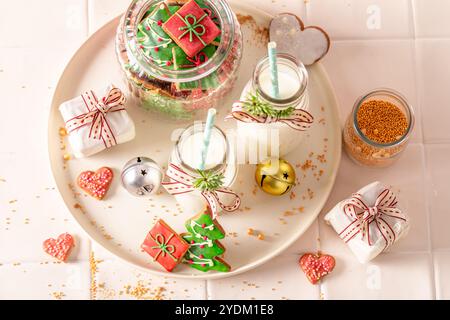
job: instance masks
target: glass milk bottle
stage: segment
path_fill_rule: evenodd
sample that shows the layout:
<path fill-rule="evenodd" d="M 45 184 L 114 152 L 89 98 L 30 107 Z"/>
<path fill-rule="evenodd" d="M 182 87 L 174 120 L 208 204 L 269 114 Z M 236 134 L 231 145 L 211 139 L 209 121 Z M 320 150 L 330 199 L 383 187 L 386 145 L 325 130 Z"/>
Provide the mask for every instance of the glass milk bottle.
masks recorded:
<path fill-rule="evenodd" d="M 174 164 L 191 176 L 198 179 L 200 176 L 197 169 L 200 165 L 203 146 L 205 123 L 197 122 L 184 130 L 179 137 L 172 152 L 170 159 L 170 163 Z M 231 187 L 236 178 L 238 169 L 235 158 L 234 148 L 232 148 L 228 139 L 224 132 L 219 128 L 214 126 L 211 131 L 211 135 L 208 150 L 205 161 L 205 170 L 217 174 L 224 174 L 223 187 Z M 175 199 L 183 208 L 185 212 L 194 214 L 203 211 L 207 203 L 205 199 L 199 190 L 195 190 L 191 192 L 175 195 Z M 222 195 L 221 200 L 225 203 L 229 203 L 232 199 L 231 197 Z"/>
<path fill-rule="evenodd" d="M 308 74 L 304 65 L 289 54 L 277 53 L 277 59 L 279 90 L 279 97 L 273 97 L 272 90 L 271 71 L 268 56 L 259 61 L 253 73 L 253 77 L 246 85 L 241 95 L 240 100 L 242 102 L 248 101 L 250 96 L 257 97 L 260 102 L 270 105 L 273 109 L 281 114 L 290 108 L 300 109 L 308 112 L 309 108 L 309 98 L 307 89 L 308 81 Z M 258 163 L 264 160 L 264 150 L 266 150 L 267 156 L 282 157 L 289 153 L 298 147 L 305 135 L 305 132 L 294 129 L 285 123 L 282 115 L 280 118 L 274 119 L 270 122 L 261 123 L 255 122 L 249 122 L 237 120 L 237 134 L 242 143 L 246 138 L 247 151 L 257 145 L 259 150 Z M 305 113 L 310 117 L 311 124 L 313 119 L 309 113 Z M 249 158 L 253 157 L 249 154 Z"/>

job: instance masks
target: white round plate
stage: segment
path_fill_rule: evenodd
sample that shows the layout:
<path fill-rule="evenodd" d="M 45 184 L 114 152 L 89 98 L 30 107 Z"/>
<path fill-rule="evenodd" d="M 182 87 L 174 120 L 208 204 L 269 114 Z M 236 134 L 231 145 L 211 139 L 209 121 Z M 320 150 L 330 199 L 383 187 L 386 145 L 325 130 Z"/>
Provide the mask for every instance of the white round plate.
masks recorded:
<path fill-rule="evenodd" d="M 112 82 L 122 88 L 126 88 L 115 56 L 114 38 L 119 19 L 116 18 L 91 36 L 72 59 L 61 77 L 54 96 L 49 121 L 49 149 L 51 165 L 57 186 L 68 208 L 76 220 L 92 239 L 119 258 L 144 270 L 162 275 L 181 278 L 216 279 L 234 275 L 247 271 L 271 259 L 283 251 L 306 231 L 324 206 L 333 186 L 341 155 L 341 136 L 337 102 L 328 78 L 320 63 L 309 68 L 310 78 L 309 90 L 311 111 L 316 120 L 300 148 L 285 158 L 295 166 L 300 183 L 294 188 L 293 193 L 280 197 L 274 197 L 263 193 L 254 182 L 255 165 L 241 165 L 238 178 L 233 188 L 242 196 L 242 208 L 234 213 L 220 215 L 219 220 L 228 235 L 221 243 L 227 248 L 224 259 L 233 267 L 230 273 L 203 273 L 181 264 L 170 275 L 146 253 L 141 252 L 140 246 L 156 219 L 163 218 L 177 233 L 185 232 L 184 222 L 196 213 L 183 211 L 173 198 L 163 190 L 151 199 L 132 198 L 120 185 L 120 172 L 124 164 L 130 159 L 137 156 L 149 156 L 165 168 L 173 143 L 170 138 L 173 131 L 188 124 L 162 119 L 134 105 L 127 105 L 129 113 L 136 123 L 136 139 L 87 158 L 63 161 L 63 155 L 70 151 L 70 146 L 62 150 L 58 131 L 64 124 L 58 110 L 59 104 L 78 95 L 87 89 L 99 90 Z M 222 121 L 234 101 L 239 99 L 241 91 L 250 77 L 257 60 L 265 55 L 267 41 L 261 31 L 270 24 L 271 16 L 254 8 L 233 2 L 232 6 L 236 13 L 240 14 L 243 21 L 242 27 L 244 35 L 244 54 L 239 76 L 234 90 L 219 109 L 218 125 L 224 129 L 236 127 L 234 121 Z M 114 170 L 115 178 L 107 196 L 103 201 L 98 201 L 84 194 L 75 183 L 80 171 L 95 170 L 103 166 L 108 166 Z M 265 241 L 247 234 L 248 227 L 265 234 Z"/>

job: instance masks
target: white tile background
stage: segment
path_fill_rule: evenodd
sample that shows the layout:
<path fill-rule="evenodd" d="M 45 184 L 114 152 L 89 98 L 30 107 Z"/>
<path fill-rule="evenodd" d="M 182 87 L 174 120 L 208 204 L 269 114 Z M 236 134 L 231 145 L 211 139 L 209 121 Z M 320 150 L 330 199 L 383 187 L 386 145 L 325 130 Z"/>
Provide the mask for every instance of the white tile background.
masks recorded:
<path fill-rule="evenodd" d="M 450 0 L 244 0 L 272 13 L 291 11 L 299 15 L 309 24 L 317 24 L 326 29 L 333 40 L 332 48 L 324 63 L 334 85 L 341 107 L 342 118 L 347 115 L 357 97 L 369 89 L 382 86 L 392 87 L 406 95 L 415 108 L 417 120 L 413 141 L 400 161 L 390 168 L 379 170 L 357 167 L 344 155 L 334 190 L 320 218 L 298 241 L 279 257 L 255 270 L 233 278 L 217 281 L 183 281 L 141 273 L 120 262 L 89 241 L 72 219 L 55 189 L 48 163 L 46 142 L 48 113 L 53 90 L 66 63 L 86 38 L 105 23 L 125 10 L 129 0 L 40 0 L 12 1 L 0 0 L 0 89 L 3 115 L 0 119 L 0 298 L 53 299 L 58 295 L 65 299 L 85 299 L 91 297 L 90 288 L 94 279 L 98 288 L 96 298 L 136 299 L 124 287 L 142 285 L 151 290 L 164 286 L 163 298 L 168 299 L 345 299 L 349 298 L 424 299 L 450 299 L 450 207 L 447 202 L 450 197 L 450 70 Z M 399 187 L 414 226 L 407 238 L 366 266 L 360 265 L 346 247 L 322 221 L 323 213 L 344 197 L 376 178 Z M 319 286 L 310 285 L 296 264 L 301 252 L 320 250 L 334 254 L 337 260 L 336 270 Z M 76 235 L 79 244 L 69 264 L 56 264 L 40 250 L 42 239 L 67 230 Z M 99 262 L 97 272 L 92 276 L 89 265 L 91 251 Z"/>

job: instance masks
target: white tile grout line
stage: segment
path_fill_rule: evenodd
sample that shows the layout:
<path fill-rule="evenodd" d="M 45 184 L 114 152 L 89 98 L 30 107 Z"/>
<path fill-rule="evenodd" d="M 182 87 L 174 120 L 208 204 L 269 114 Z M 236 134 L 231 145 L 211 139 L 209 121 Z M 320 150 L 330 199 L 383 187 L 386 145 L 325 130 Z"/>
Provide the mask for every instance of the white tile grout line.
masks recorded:
<path fill-rule="evenodd" d="M 317 234 L 316 245 L 317 252 L 321 252 L 321 248 L 320 225 L 321 225 L 319 220 L 323 210 L 323 208 L 316 219 L 316 221 L 317 227 L 316 225 L 317 230 Z M 323 282 L 321 281 L 319 281 L 318 290 L 318 300 L 326 299 L 325 298 L 325 291 L 327 290 L 323 290 L 322 285 L 323 287 Z M 334 188 L 334 186 L 331 191 L 332 193 Z"/>
<path fill-rule="evenodd" d="M 320 252 L 321 250 L 320 226 L 320 221 L 319 221 L 323 208 L 321 211 L 314 222 L 317 234 L 317 238 L 315 239 L 316 247 L 316 252 Z M 309 8 L 310 6 L 310 1 L 304 1 L 302 2 L 303 8 L 303 16 L 305 24 L 309 24 L 309 18 L 310 12 Z M 322 288 L 322 282 L 320 281 L 318 286 L 317 287 L 318 293 L 317 300 L 321 300 L 324 294 Z M 333 192 L 334 187 L 333 187 L 330 193 Z"/>
<path fill-rule="evenodd" d="M 422 89 L 419 84 L 419 80 L 420 71 L 418 55 L 418 42 L 416 26 L 416 19 L 417 15 L 416 8 L 414 4 L 414 0 L 410 0 L 409 3 L 413 24 L 414 46 L 413 57 L 415 69 L 414 68 L 415 78 L 415 84 L 417 95 L 417 107 L 420 113 L 421 131 L 423 144 L 422 153 L 424 168 L 424 183 L 427 184 L 429 177 L 429 169 L 428 158 L 426 152 L 425 143 L 424 118 L 422 115 L 422 98 L 423 94 Z M 431 284 L 433 294 L 433 298 L 435 301 L 438 294 L 437 290 L 435 268 L 432 240 L 431 231 L 431 224 L 430 203 L 429 199 L 430 193 L 426 191 L 425 198 L 425 203 L 427 218 L 428 247 L 429 256 L 430 274 L 432 283 Z"/>
<path fill-rule="evenodd" d="M 90 27 L 89 23 L 90 17 L 90 0 L 85 0 L 86 12 L 86 40 L 89 38 L 90 34 Z M 91 254 L 93 258 L 94 256 L 94 250 L 92 241 L 89 236 L 88 238 L 89 248 L 89 263 L 91 263 Z M 96 282 L 96 276 L 95 272 L 93 275 L 91 268 L 92 268 L 89 264 L 89 269 L 90 269 L 88 273 L 89 275 L 90 284 L 92 284 L 95 280 Z M 92 290 L 91 286 L 90 288 L 89 286 L 89 294 L 90 300 L 96 300 L 96 297 L 93 297 Z"/>
<path fill-rule="evenodd" d="M 432 239 L 431 232 L 432 232 L 431 227 L 430 200 L 429 202 L 430 193 L 426 190 L 425 201 L 427 217 L 427 222 L 428 242 L 429 256 L 431 269 L 430 269 L 432 281 L 432 286 L 434 294 L 434 299 L 436 299 L 437 293 L 436 289 L 437 289 L 436 283 L 435 264 L 434 259 Z M 428 163 L 428 159 L 425 147 L 425 144 L 423 150 L 423 154 L 425 177 L 425 184 L 429 179 L 429 171 L 430 169 Z"/>
<path fill-rule="evenodd" d="M 304 22 L 307 26 L 309 23 L 309 9 L 310 1 L 308 1 L 304 0 L 303 3 L 304 15 L 303 15 L 305 20 Z"/>
<path fill-rule="evenodd" d="M 205 300 L 212 300 L 210 296 L 210 291 L 211 291 L 213 290 L 209 290 L 210 280 L 206 279 L 208 280 L 204 280 L 205 284 Z"/>
<path fill-rule="evenodd" d="M 86 33 L 87 31 L 86 38 L 87 38 L 91 35 L 90 30 L 90 15 L 91 1 L 93 0 L 85 0 L 86 8 Z"/>
<path fill-rule="evenodd" d="M 395 37 L 389 38 L 391 37 L 378 38 L 374 37 L 360 38 L 354 37 L 350 39 L 342 38 L 334 38 L 332 39 L 332 43 L 338 43 L 336 44 L 343 43 L 347 43 L 370 42 L 379 42 L 410 41 L 450 41 L 450 36 L 448 37 L 416 37 L 412 36 L 414 37 Z"/>
<path fill-rule="evenodd" d="M 320 252 L 321 248 L 320 229 L 320 221 L 319 221 L 323 208 L 317 217 L 314 223 L 316 224 L 317 237 L 315 241 L 316 243 L 316 248 L 317 252 Z M 310 1 L 304 1 L 302 2 L 304 15 L 305 23 L 305 24 L 309 24 L 309 17 L 310 11 L 309 9 L 310 5 Z M 321 300 L 323 295 L 322 286 L 323 285 L 321 281 L 320 281 L 317 290 L 318 288 L 318 293 L 317 300 Z M 330 194 L 330 196 L 332 191 L 333 193 L 333 190 L 331 190 Z"/>

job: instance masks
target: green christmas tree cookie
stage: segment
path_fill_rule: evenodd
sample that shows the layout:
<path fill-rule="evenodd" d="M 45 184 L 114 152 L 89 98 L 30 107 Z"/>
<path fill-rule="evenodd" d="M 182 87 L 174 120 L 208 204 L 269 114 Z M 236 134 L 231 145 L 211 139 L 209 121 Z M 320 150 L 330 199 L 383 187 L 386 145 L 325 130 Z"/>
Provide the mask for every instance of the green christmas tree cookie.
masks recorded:
<path fill-rule="evenodd" d="M 215 220 L 206 212 L 192 218 L 186 222 L 185 226 L 188 232 L 181 236 L 191 245 L 184 258 L 183 262 L 198 270 L 205 272 L 213 270 L 221 272 L 228 272 L 231 268 L 226 262 L 219 257 L 226 251 L 223 245 L 217 240 L 225 238 L 225 233 L 219 223 Z"/>

